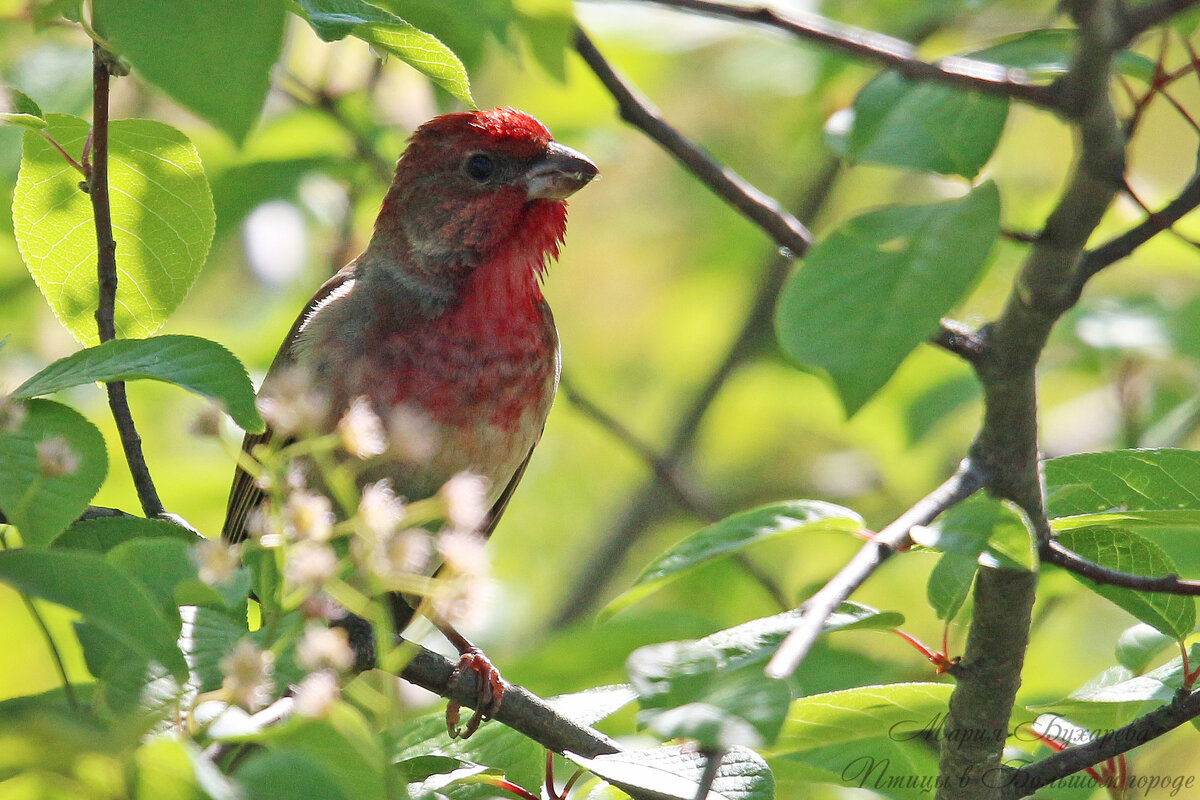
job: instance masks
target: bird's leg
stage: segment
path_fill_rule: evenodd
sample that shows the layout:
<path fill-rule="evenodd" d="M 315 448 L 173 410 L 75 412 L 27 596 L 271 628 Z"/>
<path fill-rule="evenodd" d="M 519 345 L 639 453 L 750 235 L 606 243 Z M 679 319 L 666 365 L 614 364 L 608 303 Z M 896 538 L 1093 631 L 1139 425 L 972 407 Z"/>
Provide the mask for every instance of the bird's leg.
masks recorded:
<path fill-rule="evenodd" d="M 460 654 L 460 659 L 451 676 L 452 681 L 465 672 L 474 672 L 478 677 L 477 699 L 474 713 L 460 732 L 458 725 L 461 705 L 452 701 L 447 706 L 446 717 L 448 732 L 452 738 L 469 738 L 483 721 L 492 718 L 499 709 L 504 691 L 504 683 L 498 670 L 478 647 L 470 642 L 450 624 L 431 614 L 430 619 Z"/>

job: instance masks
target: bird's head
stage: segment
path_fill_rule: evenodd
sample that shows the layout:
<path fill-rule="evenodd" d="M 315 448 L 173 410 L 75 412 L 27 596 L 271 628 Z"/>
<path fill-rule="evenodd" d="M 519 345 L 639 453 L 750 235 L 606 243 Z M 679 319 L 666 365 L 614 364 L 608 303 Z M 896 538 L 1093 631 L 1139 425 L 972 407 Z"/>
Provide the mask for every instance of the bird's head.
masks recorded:
<path fill-rule="evenodd" d="M 428 122 L 417 129 L 400 161 L 377 222 L 374 245 L 406 249 L 413 268 L 433 278 L 439 270 L 448 278 L 461 277 L 487 258 L 509 246 L 540 248 L 538 256 L 555 249 L 565 227 L 565 199 L 598 176 L 597 166 L 580 153 L 555 141 L 545 126 L 528 114 L 509 108 L 446 114 Z"/>

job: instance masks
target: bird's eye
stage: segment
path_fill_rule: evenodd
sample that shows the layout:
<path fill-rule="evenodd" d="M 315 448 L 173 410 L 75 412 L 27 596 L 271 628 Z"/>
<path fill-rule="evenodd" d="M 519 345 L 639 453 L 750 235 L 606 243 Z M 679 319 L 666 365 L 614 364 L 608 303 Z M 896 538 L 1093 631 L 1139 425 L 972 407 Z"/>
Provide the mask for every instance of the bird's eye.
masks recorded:
<path fill-rule="evenodd" d="M 464 168 L 467 174 L 476 181 L 483 182 L 489 179 L 493 174 L 495 170 L 495 165 L 491 157 L 482 153 L 476 153 L 467 158 L 464 164 Z"/>

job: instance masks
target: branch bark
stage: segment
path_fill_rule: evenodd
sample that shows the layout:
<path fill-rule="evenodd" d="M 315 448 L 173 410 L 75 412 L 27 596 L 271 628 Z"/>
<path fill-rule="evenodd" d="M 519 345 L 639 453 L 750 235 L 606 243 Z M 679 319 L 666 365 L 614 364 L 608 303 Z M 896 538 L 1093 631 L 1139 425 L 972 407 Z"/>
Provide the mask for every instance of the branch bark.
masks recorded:
<path fill-rule="evenodd" d="M 708 0 L 643 0 L 651 3 L 711 16 L 770 27 L 801 39 L 843 51 L 859 59 L 875 62 L 913 80 L 938 83 L 1009 98 L 1042 108 L 1055 109 L 1059 103 L 1055 86 L 1032 83 L 1024 71 L 993 63 L 955 56 L 932 63 L 916 58 L 914 46 L 906 41 L 879 33 L 841 24 L 815 14 L 793 11 L 786 14 L 764 6 L 756 7 L 742 6 Z"/>
<path fill-rule="evenodd" d="M 1200 716 L 1200 692 L 1179 692 L 1171 702 L 1118 729 L 1109 732 L 1083 745 L 1067 748 L 1031 765 L 1002 774 L 1002 779 L 991 783 L 1001 786 L 999 800 L 1015 800 L 1031 795 L 1040 788 L 1147 743 Z"/>
<path fill-rule="evenodd" d="M 95 316 L 101 343 L 115 338 L 115 300 L 117 287 L 116 248 L 112 227 L 108 180 L 109 90 L 113 57 L 98 44 L 93 44 L 93 119 L 91 137 L 91 160 L 85 162 L 90 199 L 93 208 L 98 252 L 98 273 L 99 295 Z M 145 460 L 140 438 L 130 412 L 124 381 L 106 383 L 108 401 L 143 512 L 148 517 L 162 516 L 164 510 Z"/>
<path fill-rule="evenodd" d="M 734 208 L 772 237 L 778 245 L 797 257 L 804 255 L 812 244 L 812 235 L 802 223 L 787 211 L 774 199 L 759 190 L 732 170 L 720 164 L 665 121 L 657 109 L 615 71 L 580 27 L 575 30 L 575 48 L 617 102 L 621 118 L 642 131 L 666 150 L 694 175 Z"/>

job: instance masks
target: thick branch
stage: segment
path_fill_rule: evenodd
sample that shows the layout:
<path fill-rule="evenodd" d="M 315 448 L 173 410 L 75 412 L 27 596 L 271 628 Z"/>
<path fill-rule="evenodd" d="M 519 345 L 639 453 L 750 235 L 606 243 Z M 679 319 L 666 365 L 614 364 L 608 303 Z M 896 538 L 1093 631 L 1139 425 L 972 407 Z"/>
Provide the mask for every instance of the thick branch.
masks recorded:
<path fill-rule="evenodd" d="M 575 34 L 575 48 L 617 102 L 621 118 L 641 130 L 658 143 L 719 196 L 772 237 L 780 247 L 786 248 L 796 257 L 805 255 L 813 240 L 812 235 L 800 221 L 781 207 L 779 203 L 759 190 L 733 171 L 721 165 L 664 120 L 658 111 L 614 70 L 581 28 L 577 28 Z"/>
<path fill-rule="evenodd" d="M 974 592 L 974 611 L 964 658 L 955 673 L 958 684 L 951 698 L 939 770 L 940 783 L 937 797 L 956 800 L 991 798 L 995 795 L 994 783 L 987 779 L 997 769 L 1006 738 L 1013 704 L 1021 681 L 1021 671 L 1026 648 L 1037 581 L 1037 572 L 986 568 L 978 572 Z"/>
<path fill-rule="evenodd" d="M 1027 257 L 1000 318 L 991 326 L 985 348 L 974 364 L 984 391 L 984 422 L 970 452 L 989 475 L 988 489 L 993 495 L 1013 501 L 1025 511 L 1042 544 L 1050 540 L 1038 454 L 1036 367 L 1052 327 L 1078 297 L 1075 278 L 1085 244 L 1123 183 L 1125 141 L 1107 93 L 1117 35 L 1115 0 L 1076 0 L 1069 5 L 1079 27 L 1080 43 L 1075 63 L 1059 83 L 1061 112 L 1078 127 L 1080 155 L 1067 187 Z M 978 576 L 975 618 L 968 637 L 967 660 L 951 702 L 940 763 L 938 800 L 994 800 L 999 790 L 986 779 L 1000 768 L 1004 738 L 975 742 L 978 730 L 1006 729 L 1019 684 L 1036 584 L 1036 574 L 984 569 Z"/>
<path fill-rule="evenodd" d="M 970 459 L 964 460 L 955 474 L 877 534 L 828 582 L 803 605 L 804 612 L 797 626 L 788 636 L 766 667 L 767 675 L 776 678 L 784 678 L 791 675 L 803 660 L 822 631 L 825 620 L 895 552 L 911 544 L 911 530 L 917 526 L 928 525 L 941 513 L 970 496 L 985 485 L 986 477 Z"/>
<path fill-rule="evenodd" d="M 93 122 L 90 140 L 92 150 L 90 162 L 86 162 L 89 193 L 93 208 L 98 252 L 98 273 L 99 297 L 95 316 L 101 343 L 115 338 L 115 301 L 117 286 L 117 274 L 108 183 L 109 90 L 112 56 L 94 43 L 94 87 Z M 129 409 L 124 382 L 106 383 L 109 404 L 143 512 L 149 517 L 159 517 L 164 511 L 145 461 L 141 443 Z"/>
<path fill-rule="evenodd" d="M 1057 105 L 1057 96 L 1053 86 L 1031 83 L 1025 71 L 997 64 L 960 57 L 945 58 L 937 62 L 926 62 L 916 57 L 913 45 L 908 42 L 875 32 L 840 24 L 815 14 L 793 11 L 787 14 L 765 7 L 741 6 L 707 0 L 645 0 L 656 4 L 728 19 L 771 27 L 802 39 L 841 50 L 854 57 L 878 63 L 914 80 L 940 83 L 1021 101 L 1035 106 L 1054 109 Z"/>
<path fill-rule="evenodd" d="M 1001 785 L 1000 800 L 1016 800 L 1030 795 L 1040 788 L 1152 741 L 1172 730 L 1200 716 L 1200 692 L 1179 692 L 1172 702 L 1153 711 L 1124 726 L 1096 738 L 1086 744 L 1067 748 L 1028 766 L 1004 774 L 1001 780 L 993 781 L 993 785 Z"/>

